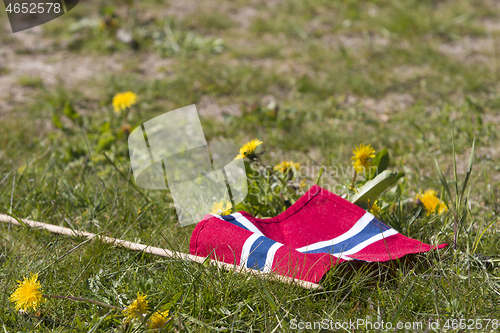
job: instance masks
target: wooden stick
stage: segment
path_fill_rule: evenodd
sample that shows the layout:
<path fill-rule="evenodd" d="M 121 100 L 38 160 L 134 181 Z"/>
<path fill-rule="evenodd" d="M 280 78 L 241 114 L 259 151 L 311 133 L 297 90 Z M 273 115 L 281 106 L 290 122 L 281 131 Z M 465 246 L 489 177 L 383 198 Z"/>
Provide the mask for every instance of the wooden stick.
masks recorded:
<path fill-rule="evenodd" d="M 85 237 L 89 239 L 96 237 L 106 243 L 160 256 L 179 259 L 201 263 L 205 262 L 207 258 L 156 247 L 148 246 L 141 244 L 104 236 L 94 234 L 87 232 L 79 231 L 75 231 L 69 228 L 62 227 L 30 220 L 22 219 L 25 224 L 31 227 L 43 229 L 53 233 L 71 236 Z M 265 273 L 261 271 L 234 265 L 215 260 L 208 259 L 209 263 L 223 269 L 240 273 L 245 273 L 265 277 L 285 283 L 297 285 L 306 289 L 322 289 L 321 285 L 310 282 L 289 277 L 270 273 Z M 17 220 L 7 215 L 0 214 L 0 222 L 10 223 L 14 225 L 22 225 Z"/>

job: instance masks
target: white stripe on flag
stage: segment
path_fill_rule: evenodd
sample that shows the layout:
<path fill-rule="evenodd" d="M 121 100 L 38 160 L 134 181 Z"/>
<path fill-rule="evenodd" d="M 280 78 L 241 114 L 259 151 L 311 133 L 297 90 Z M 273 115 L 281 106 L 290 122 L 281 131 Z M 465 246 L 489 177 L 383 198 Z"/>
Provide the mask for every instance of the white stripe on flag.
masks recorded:
<path fill-rule="evenodd" d="M 261 235 L 256 233 L 253 233 L 245 242 L 243 246 L 241 254 L 240 262 L 239 266 L 246 267 L 247 261 L 249 257 L 251 248 L 254 243 Z"/>
<path fill-rule="evenodd" d="M 243 225 L 249 230 L 253 232 L 263 236 L 263 233 L 249 220 L 240 213 L 235 213 L 230 215 L 236 219 L 236 221 L 237 221 Z"/>
<path fill-rule="evenodd" d="M 273 262 L 274 261 L 274 257 L 278 249 L 284 245 L 280 243 L 278 243 L 277 242 L 271 246 L 267 253 L 265 265 L 263 269 L 263 272 L 267 273 L 271 271 Z"/>
<path fill-rule="evenodd" d="M 398 234 L 397 230 L 391 228 L 391 229 L 387 230 L 380 234 L 376 235 L 361 243 L 351 249 L 347 251 L 332 254 L 335 256 L 345 256 L 354 254 L 360 251 L 370 245 L 382 239 L 390 237 L 390 236 Z"/>
<path fill-rule="evenodd" d="M 240 213 L 233 213 L 235 214 L 230 214 L 230 216 L 234 217 L 236 221 L 243 225 L 246 228 L 254 233 L 256 233 L 262 236 L 264 236 L 262 232 L 249 220 L 246 218 Z M 212 215 L 224 221 L 224 217 L 223 219 L 221 215 L 214 214 L 210 214 Z"/>
<path fill-rule="evenodd" d="M 354 236 L 360 232 L 374 219 L 373 215 L 367 212 L 357 221 L 353 227 L 343 234 L 337 237 L 330 240 L 323 241 L 312 244 L 295 249 L 300 252 L 304 252 L 311 251 L 340 243 Z"/>

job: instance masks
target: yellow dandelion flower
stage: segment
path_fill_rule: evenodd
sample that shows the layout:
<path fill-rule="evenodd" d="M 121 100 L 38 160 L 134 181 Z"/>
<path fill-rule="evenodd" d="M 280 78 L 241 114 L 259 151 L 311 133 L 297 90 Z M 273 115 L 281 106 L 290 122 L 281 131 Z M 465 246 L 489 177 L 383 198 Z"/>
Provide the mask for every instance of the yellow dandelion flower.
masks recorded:
<path fill-rule="evenodd" d="M 375 201 L 371 207 L 369 208 L 369 212 L 376 217 L 379 217 L 380 215 L 381 209 L 378 204 L 378 201 Z"/>
<path fill-rule="evenodd" d="M 231 202 L 230 202 L 222 200 L 219 202 L 215 202 L 210 211 L 210 214 L 224 215 L 228 215 L 231 214 L 232 206 Z"/>
<path fill-rule="evenodd" d="M 435 190 L 430 189 L 423 193 L 417 194 L 416 199 L 420 201 L 424 207 L 426 211 L 427 215 L 429 215 L 437 211 L 440 214 L 446 212 L 448 209 L 444 203 L 440 201 L 436 194 L 437 194 Z"/>
<path fill-rule="evenodd" d="M 124 313 L 127 317 L 129 319 L 137 318 L 138 319 L 142 319 L 144 315 L 146 315 L 149 308 L 147 297 L 147 295 L 143 295 L 142 293 L 138 292 L 137 297 L 124 311 Z"/>
<path fill-rule="evenodd" d="M 149 320 L 149 328 L 154 329 L 160 329 L 164 328 L 166 324 L 170 321 L 171 318 L 167 316 L 169 316 L 169 310 L 165 310 L 167 311 L 160 312 L 156 312 L 152 315 L 151 316 Z"/>
<path fill-rule="evenodd" d="M 118 113 L 130 107 L 135 104 L 136 104 L 137 100 L 137 96 L 135 93 L 128 91 L 129 92 L 120 93 L 116 94 L 113 98 L 112 104 L 113 102 L 114 111 Z"/>
<path fill-rule="evenodd" d="M 241 159 L 245 157 L 249 157 L 250 158 L 255 156 L 255 151 L 256 147 L 263 143 L 262 141 L 255 139 L 246 143 L 244 146 L 240 148 L 240 152 L 239 155 L 237 155 L 235 159 Z"/>
<path fill-rule="evenodd" d="M 16 310 L 21 310 L 26 311 L 30 308 L 35 311 L 40 303 L 44 302 L 45 300 L 43 296 L 40 283 L 37 281 L 38 277 L 38 274 L 31 274 L 30 278 L 25 277 L 23 281 L 17 281 L 18 285 L 16 289 L 13 294 L 9 298 L 11 302 L 16 302 L 15 306 Z"/>
<path fill-rule="evenodd" d="M 361 144 L 353 150 L 353 155 L 351 158 L 354 169 L 358 173 L 365 171 L 371 165 L 371 161 L 370 159 L 375 157 L 375 150 L 369 145 Z"/>
<path fill-rule="evenodd" d="M 295 168 L 297 171 L 300 167 L 300 164 L 292 161 L 284 161 L 283 159 L 283 161 L 274 167 L 274 169 L 281 172 L 281 173 L 285 173 L 290 169 Z"/>

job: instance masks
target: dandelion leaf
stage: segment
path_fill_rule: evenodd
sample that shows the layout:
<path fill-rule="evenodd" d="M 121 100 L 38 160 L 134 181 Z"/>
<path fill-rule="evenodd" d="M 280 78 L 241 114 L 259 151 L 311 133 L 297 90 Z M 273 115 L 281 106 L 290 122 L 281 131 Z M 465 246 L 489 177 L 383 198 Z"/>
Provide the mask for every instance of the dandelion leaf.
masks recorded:
<path fill-rule="evenodd" d="M 384 149 L 378 152 L 375 156 L 372 162 L 375 167 L 376 165 L 376 170 L 370 169 L 370 171 L 369 179 L 372 179 L 381 173 L 386 170 L 389 164 L 389 153 L 386 147 Z"/>
<path fill-rule="evenodd" d="M 351 202 L 359 206 L 364 209 L 368 209 L 368 203 L 370 202 L 374 203 L 383 191 L 384 191 L 396 182 L 401 176 L 395 171 L 385 170 L 380 174 L 373 179 L 365 183 L 352 198 Z"/>

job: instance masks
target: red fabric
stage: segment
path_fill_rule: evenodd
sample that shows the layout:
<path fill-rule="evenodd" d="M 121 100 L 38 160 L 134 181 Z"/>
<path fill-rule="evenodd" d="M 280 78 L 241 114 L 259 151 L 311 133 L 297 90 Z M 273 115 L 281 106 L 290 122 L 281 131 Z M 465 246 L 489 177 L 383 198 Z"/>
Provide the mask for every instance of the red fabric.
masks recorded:
<path fill-rule="evenodd" d="M 317 283 L 329 269 L 333 265 L 349 260 L 376 261 L 381 262 L 396 259 L 408 254 L 426 252 L 436 248 L 443 248 L 447 243 L 434 247 L 402 235 L 369 214 L 361 208 L 318 186 L 314 186 L 284 212 L 275 217 L 264 219 L 255 218 L 246 212 L 240 212 L 243 217 L 254 225 L 263 236 L 258 241 L 267 240 L 269 246 L 273 241 L 283 244 L 276 252 L 272 264 L 272 272 L 311 282 Z M 242 264 L 242 252 L 245 243 L 253 233 L 232 220 L 225 220 L 235 217 L 206 215 L 204 219 L 194 228 L 190 244 L 190 253 L 199 256 L 207 256 L 228 263 L 238 265 Z M 356 235 L 346 241 L 337 243 L 323 253 L 312 253 L 305 247 L 344 237 L 351 232 Z M 364 218 L 369 220 L 369 226 L 356 233 L 354 231 Z M 254 265 L 256 254 L 249 259 L 248 267 L 259 267 Z M 267 258 L 265 251 L 257 260 L 261 262 Z M 382 235 L 380 241 L 370 237 L 377 236 Z M 337 247 L 342 243 L 346 251 Z"/>
<path fill-rule="evenodd" d="M 207 257 L 209 254 L 211 259 L 217 260 L 236 265 L 240 264 L 242 248 L 244 241 L 253 233 L 249 231 L 212 216 L 212 217 L 197 224 L 193 233 L 190 244 L 190 253 L 199 256 Z M 288 246 L 283 246 L 277 251 L 273 265 L 273 271 L 279 274 L 302 280 L 314 282 L 319 281 L 335 261 L 342 262 L 345 260 L 333 258 L 330 254 L 304 254 L 296 251 L 292 248 Z"/>

